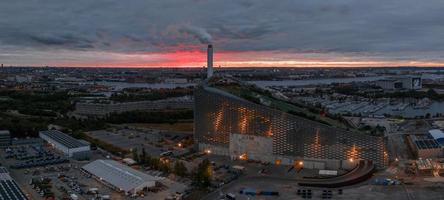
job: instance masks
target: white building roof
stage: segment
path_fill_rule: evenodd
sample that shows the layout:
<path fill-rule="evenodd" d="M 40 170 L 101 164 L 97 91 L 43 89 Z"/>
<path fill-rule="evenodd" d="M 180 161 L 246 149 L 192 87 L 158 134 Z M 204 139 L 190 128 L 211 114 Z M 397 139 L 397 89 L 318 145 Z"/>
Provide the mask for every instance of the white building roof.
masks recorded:
<path fill-rule="evenodd" d="M 435 140 L 442 138 L 444 138 L 444 133 L 439 129 L 431 129 L 433 130 L 429 130 L 429 132 Z"/>
<path fill-rule="evenodd" d="M 123 191 L 127 192 L 131 191 L 140 186 L 145 185 L 150 185 L 154 186 L 155 182 L 161 178 L 157 177 L 154 177 L 131 168 L 116 161 L 112 160 L 101 160 L 101 159 L 92 162 L 82 167 L 83 169 L 97 177 Z"/>
<path fill-rule="evenodd" d="M 0 130 L 0 134 L 3 134 L 1 135 L 5 134 L 9 135 L 10 134 L 9 130 Z"/>
<path fill-rule="evenodd" d="M 90 146 L 87 144 L 85 144 L 74 138 L 60 131 L 56 130 L 49 130 L 45 131 L 40 131 L 39 133 L 48 137 L 64 146 L 69 149 L 82 147 L 86 146 Z"/>

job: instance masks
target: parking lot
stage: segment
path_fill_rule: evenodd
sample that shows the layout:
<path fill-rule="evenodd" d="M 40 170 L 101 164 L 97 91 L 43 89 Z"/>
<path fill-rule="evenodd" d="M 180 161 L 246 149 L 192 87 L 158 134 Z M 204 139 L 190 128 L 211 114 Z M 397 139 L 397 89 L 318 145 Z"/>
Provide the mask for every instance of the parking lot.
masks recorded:
<path fill-rule="evenodd" d="M 92 151 L 91 160 L 79 161 L 67 159 L 67 162 L 58 164 L 52 163 L 48 163 L 44 165 L 31 165 L 18 168 L 12 168 L 19 163 L 30 163 L 29 160 L 40 160 L 55 157 L 64 157 L 60 153 L 48 146 L 42 145 L 24 145 L 22 146 L 16 146 L 12 148 L 0 150 L 0 161 L 4 166 L 8 167 L 11 175 L 28 196 L 32 199 L 42 199 L 54 197 L 58 199 L 69 198 L 73 193 L 79 200 L 102 199 L 164 199 L 168 196 L 177 192 L 183 192 L 188 187 L 184 183 L 189 184 L 190 180 L 179 180 L 185 183 L 170 180 L 166 177 L 159 182 L 159 186 L 144 192 L 143 196 L 137 198 L 126 196 L 111 189 L 83 172 L 80 168 L 84 165 L 95 159 L 107 159 L 107 153 L 103 153 L 103 150 Z M 163 175 L 161 172 L 147 169 L 139 169 L 148 174 L 156 176 Z"/>

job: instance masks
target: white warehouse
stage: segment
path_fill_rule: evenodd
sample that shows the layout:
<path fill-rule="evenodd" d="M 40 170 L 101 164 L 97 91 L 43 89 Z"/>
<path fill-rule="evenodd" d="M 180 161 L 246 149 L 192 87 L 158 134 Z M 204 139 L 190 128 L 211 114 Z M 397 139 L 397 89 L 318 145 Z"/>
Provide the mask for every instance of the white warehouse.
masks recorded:
<path fill-rule="evenodd" d="M 146 188 L 154 187 L 156 183 L 160 178 L 149 175 L 139 171 L 113 160 L 103 160 L 99 159 L 92 162 L 82 167 L 82 170 L 87 173 L 92 175 L 95 178 L 106 185 L 118 191 L 123 192 L 126 194 L 134 194 Z"/>
<path fill-rule="evenodd" d="M 67 156 L 71 158 L 80 159 L 85 159 L 89 158 L 90 152 L 90 145 L 80 141 L 64 133 L 57 130 L 49 130 L 47 131 L 40 131 L 39 133 L 39 137 L 49 143 L 56 149 L 62 152 Z"/>

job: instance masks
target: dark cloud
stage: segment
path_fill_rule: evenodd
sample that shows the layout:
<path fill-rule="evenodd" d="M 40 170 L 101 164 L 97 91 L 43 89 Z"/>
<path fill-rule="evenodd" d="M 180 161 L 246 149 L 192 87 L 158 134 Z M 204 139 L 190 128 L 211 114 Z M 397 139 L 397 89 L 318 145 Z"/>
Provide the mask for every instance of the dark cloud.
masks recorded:
<path fill-rule="evenodd" d="M 413 54 L 417 52 L 430 52 L 432 58 L 439 58 L 444 50 L 443 1 L 439 0 L 432 0 L 419 4 L 417 0 L 366 0 L 362 1 L 348 0 L 315 0 L 305 1 L 283 0 L 229 0 L 225 1 L 215 0 L 135 0 L 131 1 L 103 0 L 84 0 L 68 1 L 62 0 L 30 1 L 2 0 L 0 4 L 0 54 L 6 51 L 5 45 L 18 49 L 50 49 L 84 50 L 127 53 L 169 51 L 171 47 L 183 45 L 195 46 L 201 43 L 214 43 L 219 50 L 242 51 L 261 51 L 270 50 L 290 52 L 323 52 L 388 54 L 403 52 Z"/>

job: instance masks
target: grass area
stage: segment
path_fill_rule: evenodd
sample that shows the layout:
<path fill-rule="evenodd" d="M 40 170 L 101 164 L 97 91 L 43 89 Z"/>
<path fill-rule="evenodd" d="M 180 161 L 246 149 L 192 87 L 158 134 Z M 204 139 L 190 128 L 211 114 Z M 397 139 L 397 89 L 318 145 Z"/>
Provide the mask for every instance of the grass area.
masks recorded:
<path fill-rule="evenodd" d="M 172 123 L 174 124 L 166 123 L 132 123 L 124 124 L 122 125 L 129 126 L 135 126 L 145 128 L 155 129 L 171 131 L 186 132 L 193 132 L 193 122 L 179 122 L 177 123 Z"/>
<path fill-rule="evenodd" d="M 326 116 L 321 116 L 320 113 L 310 111 L 310 109 L 304 106 L 304 107 L 277 99 L 271 96 L 271 94 L 266 91 L 262 91 L 259 89 L 252 86 L 228 85 L 216 85 L 216 87 L 232 94 L 238 96 L 247 100 L 255 103 L 262 104 L 261 101 L 269 103 L 269 107 L 293 114 L 296 113 L 302 113 L 301 117 L 308 118 L 308 119 L 326 123 L 336 127 L 347 129 L 347 128 L 351 129 L 347 125 L 340 121 Z"/>

